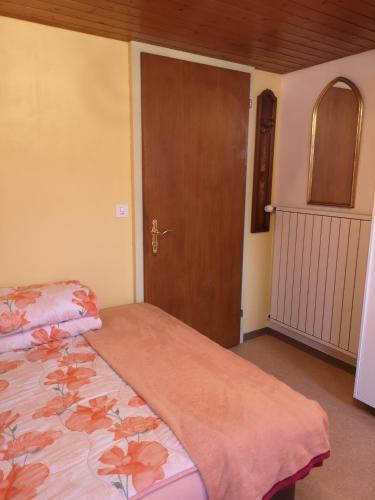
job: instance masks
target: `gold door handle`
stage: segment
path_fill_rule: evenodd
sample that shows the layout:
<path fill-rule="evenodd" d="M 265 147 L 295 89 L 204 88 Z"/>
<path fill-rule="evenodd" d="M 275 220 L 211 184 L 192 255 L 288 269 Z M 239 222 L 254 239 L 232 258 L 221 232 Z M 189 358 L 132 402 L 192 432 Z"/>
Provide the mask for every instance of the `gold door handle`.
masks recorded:
<path fill-rule="evenodd" d="M 173 231 L 173 230 L 169 229 L 164 231 L 159 231 L 158 227 L 158 223 L 157 219 L 153 219 L 152 222 L 152 227 L 151 231 L 152 235 L 152 247 L 153 255 L 157 255 L 159 242 L 158 243 L 158 238 L 159 236 L 163 236 Z"/>

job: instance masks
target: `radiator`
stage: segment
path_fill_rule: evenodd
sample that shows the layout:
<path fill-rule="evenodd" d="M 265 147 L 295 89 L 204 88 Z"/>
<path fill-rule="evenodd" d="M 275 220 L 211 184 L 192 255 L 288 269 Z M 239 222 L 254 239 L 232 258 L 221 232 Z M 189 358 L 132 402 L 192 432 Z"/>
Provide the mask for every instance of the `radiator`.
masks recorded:
<path fill-rule="evenodd" d="M 286 208 L 279 207 L 276 212 L 274 244 L 271 308 L 270 317 L 271 321 L 299 334 L 302 340 L 308 338 L 354 358 L 357 356 L 371 223 L 371 216 L 353 215 L 333 212 Z"/>

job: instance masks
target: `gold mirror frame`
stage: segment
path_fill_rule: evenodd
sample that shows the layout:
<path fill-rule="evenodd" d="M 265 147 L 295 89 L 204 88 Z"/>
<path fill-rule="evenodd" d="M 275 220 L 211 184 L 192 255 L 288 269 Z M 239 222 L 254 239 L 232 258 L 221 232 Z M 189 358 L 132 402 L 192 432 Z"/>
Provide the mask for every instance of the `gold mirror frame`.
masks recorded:
<path fill-rule="evenodd" d="M 350 80 L 344 77 L 337 77 L 327 84 L 319 95 L 313 108 L 311 132 L 311 139 L 310 152 L 309 169 L 308 184 L 307 203 L 310 204 L 326 206 L 334 206 L 352 208 L 354 207 L 356 191 L 358 164 L 361 133 L 363 113 L 363 101 L 359 90 L 355 84 Z M 320 104 L 327 91 L 334 86 L 338 82 L 342 82 L 346 84 L 351 88 L 358 103 L 358 113 L 356 131 L 356 136 L 354 154 L 352 179 L 351 188 L 351 196 L 349 204 L 341 204 L 326 202 L 325 203 L 313 201 L 311 198 L 312 192 L 312 184 L 314 165 L 314 157 L 317 122 L 317 115 Z"/>

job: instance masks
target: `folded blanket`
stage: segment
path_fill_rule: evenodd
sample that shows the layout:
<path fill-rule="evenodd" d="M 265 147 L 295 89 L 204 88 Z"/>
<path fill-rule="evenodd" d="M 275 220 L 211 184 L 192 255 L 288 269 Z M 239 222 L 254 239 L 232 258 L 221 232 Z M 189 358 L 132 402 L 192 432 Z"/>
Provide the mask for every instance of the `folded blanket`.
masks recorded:
<path fill-rule="evenodd" d="M 85 317 L 96 317 L 98 313 L 98 306 L 96 296 L 89 288 L 77 281 L 61 281 L 48 284 L 44 284 L 13 288 L 0 288 L 0 337 L 16 334 L 51 325 L 56 325 L 68 321 L 75 320 Z"/>
<path fill-rule="evenodd" d="M 84 334 L 91 345 L 133 388 L 173 430 L 198 467 L 211 500 L 252 500 L 269 499 L 276 491 L 308 473 L 309 469 L 329 456 L 328 424 L 326 415 L 317 402 L 307 399 L 249 362 L 219 346 L 181 322 L 155 307 L 147 304 L 134 304 L 102 310 L 103 328 L 100 333 Z M 125 461 L 116 463 L 124 467 Z"/>
<path fill-rule="evenodd" d="M 18 349 L 26 349 L 49 342 L 59 341 L 64 338 L 73 337 L 89 331 L 101 328 L 102 324 L 101 319 L 97 316 L 89 316 L 64 322 L 22 332 L 15 335 L 0 336 L 0 354 L 3 353 Z"/>

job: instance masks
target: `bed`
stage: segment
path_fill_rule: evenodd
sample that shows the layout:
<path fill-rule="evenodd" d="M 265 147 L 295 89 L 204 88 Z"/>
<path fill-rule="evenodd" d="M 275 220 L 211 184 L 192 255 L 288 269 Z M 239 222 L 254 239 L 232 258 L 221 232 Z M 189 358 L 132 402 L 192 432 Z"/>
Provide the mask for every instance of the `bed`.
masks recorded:
<path fill-rule="evenodd" d="M 155 455 L 159 469 L 155 470 L 155 477 L 148 478 L 155 486 L 149 498 L 175 498 L 164 493 L 179 478 L 178 489 L 195 491 L 195 498 L 203 497 L 204 487 L 192 461 L 171 430 L 160 420 L 137 394 L 97 354 L 82 336 L 78 336 L 37 346 L 27 351 L 21 350 L 0 355 L 1 393 L 0 431 L 2 483 L 0 483 L 0 499 L 4 482 L 13 473 L 9 486 L 17 488 L 17 484 L 21 484 L 19 491 L 20 498 L 38 495 L 42 498 L 90 498 L 94 499 L 141 498 L 148 492 L 147 479 L 142 479 L 142 473 L 133 472 L 132 481 L 122 481 L 120 475 L 109 473 L 116 463 L 116 455 L 110 457 L 110 452 L 115 446 L 121 450 L 128 439 L 137 444 L 145 441 L 155 443 L 150 450 L 150 456 Z M 134 452 L 148 455 L 148 451 L 140 449 Z M 133 486 L 133 481 L 141 492 L 141 496 Z"/>
<path fill-rule="evenodd" d="M 203 351 L 204 366 L 210 365 L 215 349 L 222 349 L 188 327 L 158 309 L 145 303 L 101 310 L 103 326 L 100 330 L 83 335 L 50 339 L 27 349 L 16 349 L 0 354 L 0 498 L 127 499 L 165 500 L 178 498 L 182 500 L 198 500 L 235 498 L 227 488 L 228 495 L 212 487 L 210 473 L 213 461 L 207 464 L 191 444 L 192 437 L 186 436 L 186 412 L 178 421 L 175 409 L 169 409 L 168 391 L 173 390 L 173 383 L 161 374 L 163 364 L 174 370 L 176 381 L 184 395 L 184 359 L 178 360 L 178 344 L 175 361 L 171 359 L 168 335 L 177 336 L 183 348 L 186 367 L 193 366 L 195 361 L 188 358 L 187 339 L 200 342 L 200 359 Z M 311 468 L 322 463 L 329 454 L 325 418 L 313 431 L 315 436 L 300 436 L 295 443 L 290 441 L 289 431 L 282 426 L 287 422 L 280 417 L 280 433 L 285 432 L 285 451 L 281 442 L 284 457 L 298 454 L 305 439 L 312 455 L 301 467 L 288 458 L 276 466 L 277 474 L 262 494 L 251 492 L 248 498 L 293 499 L 295 481 L 305 476 Z M 242 370 L 250 366 L 258 381 L 268 381 L 272 378 L 243 360 Z M 313 408 L 301 395 L 295 401 L 302 406 L 292 411 L 302 412 L 307 404 L 306 416 Z M 291 389 L 278 382 L 277 400 L 284 392 L 289 398 Z M 221 487 L 225 483 L 224 474 L 217 484 Z M 261 467 L 262 458 L 257 455 L 256 460 Z M 255 483 L 260 474 L 254 469 Z M 257 432 L 250 439 L 258 441 Z M 172 366 L 174 362 L 179 364 L 178 370 Z M 219 453 L 212 447 L 212 455 Z M 264 459 L 269 460 L 275 450 Z M 157 339 L 154 348 L 152 338 Z M 203 456 L 208 449 L 203 447 Z"/>

